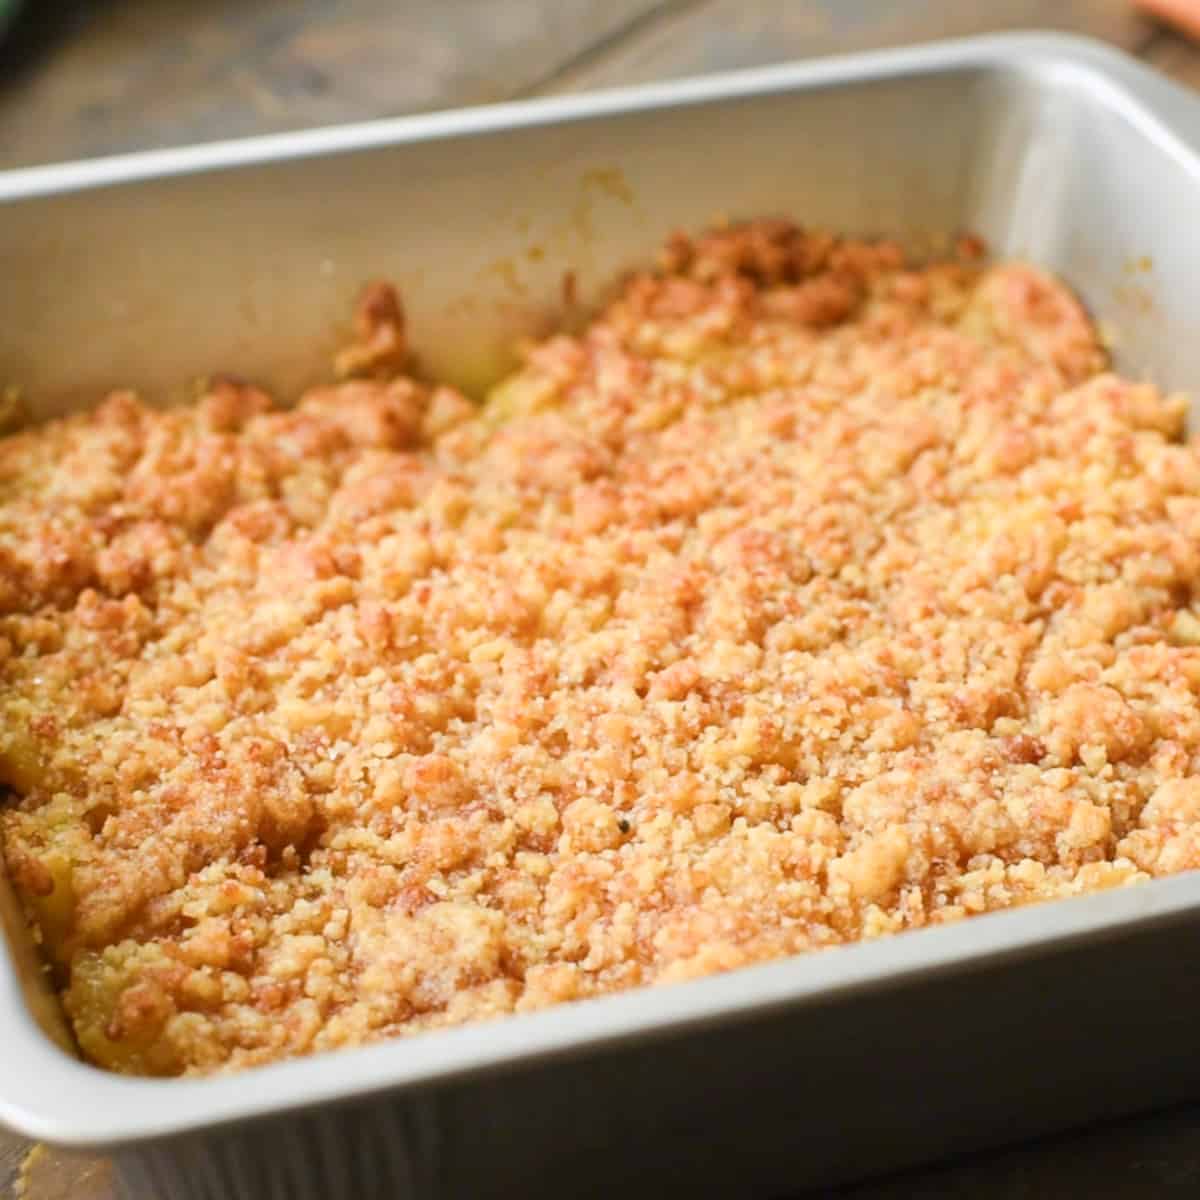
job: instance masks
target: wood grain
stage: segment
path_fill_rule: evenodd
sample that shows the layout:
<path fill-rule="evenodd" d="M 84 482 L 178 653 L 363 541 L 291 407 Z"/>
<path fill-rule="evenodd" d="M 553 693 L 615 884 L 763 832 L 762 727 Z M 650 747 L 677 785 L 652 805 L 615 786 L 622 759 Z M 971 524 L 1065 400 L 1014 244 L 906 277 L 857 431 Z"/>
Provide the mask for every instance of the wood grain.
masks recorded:
<path fill-rule="evenodd" d="M 800 4 L 778 0 L 705 0 L 664 12 L 638 36 L 593 57 L 585 56 L 542 85 L 544 91 L 585 89 L 864 50 L 984 33 L 1039 28 L 1086 34 L 1134 51 L 1154 36 L 1155 24 L 1122 0 L 908 0 L 904 3 L 887 3 L 880 0 L 806 0 Z"/>
<path fill-rule="evenodd" d="M 1050 28 L 1090 34 L 1137 53 L 1181 81 L 1200 86 L 1200 50 L 1117 0 L 704 0 L 339 0 L 64 0 L 57 4 L 30 4 L 36 23 L 0 57 L 0 167 L 366 118 L 511 97 L 625 83 L 977 33 L 1020 28 Z M 1036 1196 L 1083 1195 L 1113 1200 L 1200 1195 L 1200 1106 L 843 1191 L 854 1200 L 891 1200 L 912 1195 L 1007 1200 Z M 103 1160 L 43 1151 L 26 1163 L 29 1145 L 0 1130 L 0 1200 L 115 1200 L 110 1169 Z"/>
<path fill-rule="evenodd" d="M 349 121 L 544 92 L 615 84 L 975 33 L 1036 26 L 1088 33 L 1131 49 L 1153 34 L 1154 25 L 1123 0 L 989 0 L 909 0 L 901 5 L 879 0 L 583 0 L 318 0 L 123 0 L 72 0 L 45 8 L 38 21 L 72 36 L 9 57 L 7 79 L 0 81 L 0 167 Z"/>
<path fill-rule="evenodd" d="M 18 1200 L 116 1200 L 115 1185 L 110 1165 L 106 1160 L 90 1156 L 65 1153 L 42 1146 L 34 1148 L 13 1141 L 7 1149 L 0 1142 L 0 1163 L 8 1162 L 7 1175 L 0 1174 L 0 1187 L 8 1186 L 0 1195 L 6 1198 L 12 1196 Z"/>
<path fill-rule="evenodd" d="M 17 63 L 0 95 L 0 165 L 9 166 L 311 126 L 502 99 L 528 88 L 586 49 L 618 36 L 664 5 L 658 0 L 419 0 L 347 0 L 203 0 L 112 0 L 77 7 L 71 37 L 44 49 L 33 67 Z"/>

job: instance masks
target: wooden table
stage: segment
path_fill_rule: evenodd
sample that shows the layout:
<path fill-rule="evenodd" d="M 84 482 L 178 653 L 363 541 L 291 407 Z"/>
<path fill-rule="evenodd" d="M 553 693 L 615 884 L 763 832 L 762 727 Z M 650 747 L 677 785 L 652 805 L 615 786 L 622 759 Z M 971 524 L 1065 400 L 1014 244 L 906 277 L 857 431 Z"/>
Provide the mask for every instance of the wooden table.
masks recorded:
<path fill-rule="evenodd" d="M 0 167 L 4 167 L 654 79 L 1001 29 L 1051 27 L 1087 33 L 1128 49 L 1181 80 L 1200 86 L 1200 51 L 1135 13 L 1125 0 L 741 0 L 304 0 L 91 0 L 50 4 L 29 0 L 35 15 L 0 52 Z M 1072 1195 L 1117 1200 L 1200 1196 L 1200 1105 L 836 1192 L 859 1200 L 970 1197 L 980 1200 Z M 111 1200 L 115 1193 L 106 1163 L 41 1150 L 22 1168 L 29 1146 L 0 1131 L 0 1200 Z"/>

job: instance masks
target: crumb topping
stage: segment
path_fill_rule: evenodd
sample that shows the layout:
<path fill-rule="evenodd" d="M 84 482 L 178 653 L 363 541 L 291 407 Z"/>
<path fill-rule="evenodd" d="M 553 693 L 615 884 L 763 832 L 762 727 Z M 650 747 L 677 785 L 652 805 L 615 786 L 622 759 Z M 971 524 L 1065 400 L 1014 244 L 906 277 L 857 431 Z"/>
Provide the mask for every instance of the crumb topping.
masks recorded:
<path fill-rule="evenodd" d="M 913 268 L 893 244 L 847 241 L 763 221 L 669 242 L 659 269 L 636 275 L 581 335 L 544 340 L 479 410 L 455 392 L 398 375 L 407 343 L 395 292 L 372 286 L 334 384 L 285 407 L 238 379 L 215 378 L 192 405 L 160 412 L 119 391 L 93 410 L 0 440 L 0 781 L 12 794 L 0 813 L 4 860 L 56 973 L 83 1053 L 113 1070 L 154 1074 L 207 1073 L 649 985 L 1200 867 L 1200 455 L 1183 437 L 1184 400 L 1110 374 L 1094 326 L 1064 286 L 1026 264 L 985 265 L 969 241 L 952 260 Z"/>

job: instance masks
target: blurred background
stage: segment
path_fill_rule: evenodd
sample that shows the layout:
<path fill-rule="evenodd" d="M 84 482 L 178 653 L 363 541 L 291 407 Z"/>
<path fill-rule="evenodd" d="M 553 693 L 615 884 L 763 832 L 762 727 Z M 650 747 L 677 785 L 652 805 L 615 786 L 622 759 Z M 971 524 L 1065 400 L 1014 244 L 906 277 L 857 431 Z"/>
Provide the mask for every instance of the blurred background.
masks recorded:
<path fill-rule="evenodd" d="M 1187 42 L 1125 0 L 109 0 L 0 0 L 0 167 L 22 165 L 624 83 L 1004 29 L 1049 28 L 1090 34 L 1134 52 L 1187 82 L 1200 83 L 1200 61 Z M 1158 5 L 1188 6 L 1189 0 L 1157 0 Z"/>

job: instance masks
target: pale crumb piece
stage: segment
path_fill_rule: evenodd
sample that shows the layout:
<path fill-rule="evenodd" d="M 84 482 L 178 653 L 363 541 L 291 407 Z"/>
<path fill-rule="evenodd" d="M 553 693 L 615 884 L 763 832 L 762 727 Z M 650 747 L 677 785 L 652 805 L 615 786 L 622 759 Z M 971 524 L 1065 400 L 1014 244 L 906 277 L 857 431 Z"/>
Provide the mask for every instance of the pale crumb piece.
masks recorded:
<path fill-rule="evenodd" d="M 390 288 L 369 288 L 338 372 L 360 378 L 308 393 L 287 409 L 240 380 L 215 377 L 192 406 L 156 413 L 122 391 L 92 411 L 0 440 L 0 781 L 15 794 L 0 816 L 5 861 L 56 972 L 81 1046 L 96 1063 L 135 1074 L 202 1074 L 674 980 L 1200 867 L 1200 457 L 1183 439 L 1182 401 L 1110 374 L 1096 331 L 1067 289 L 1026 264 L 987 265 L 969 238 L 952 260 L 909 268 L 895 245 L 838 240 L 774 220 L 670 240 L 660 272 L 636 275 L 585 332 L 538 342 L 480 412 L 455 392 L 399 376 L 407 350 L 402 309 Z"/>
<path fill-rule="evenodd" d="M 1169 629 L 1171 640 L 1174 644 L 1184 646 L 1200 646 L 1200 620 L 1190 610 L 1180 609 L 1174 613 Z"/>

